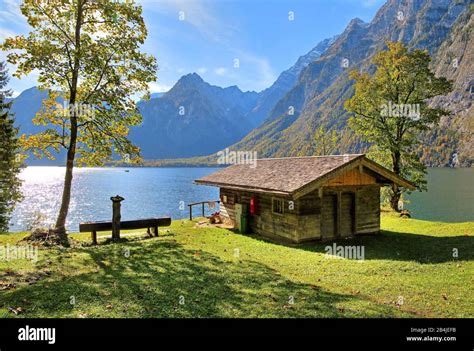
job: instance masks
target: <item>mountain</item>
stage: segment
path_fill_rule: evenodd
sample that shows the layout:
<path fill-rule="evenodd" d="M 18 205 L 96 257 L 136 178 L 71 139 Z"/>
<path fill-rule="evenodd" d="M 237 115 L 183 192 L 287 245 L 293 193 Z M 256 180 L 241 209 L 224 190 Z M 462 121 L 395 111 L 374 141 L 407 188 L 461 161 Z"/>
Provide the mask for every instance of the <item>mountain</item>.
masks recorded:
<path fill-rule="evenodd" d="M 203 81 L 201 77 L 194 73 L 182 77 L 170 91 L 166 93 L 153 94 L 150 100 L 138 102 L 138 106 L 143 116 L 143 122 L 141 126 L 131 128 L 130 137 L 133 142 L 142 148 L 142 155 L 146 158 L 154 158 L 189 156 L 201 155 L 214 152 L 239 140 L 255 126 L 249 119 L 249 112 L 256 102 L 258 94 L 254 92 L 243 92 L 235 86 L 224 88 L 213 86 Z M 32 123 L 32 119 L 41 108 L 43 99 L 48 97 L 47 91 L 40 91 L 35 86 L 24 91 L 13 100 L 12 112 L 15 113 L 16 124 L 20 129 L 20 134 L 32 134 L 44 130 L 45 126 L 37 126 Z M 64 163 L 64 156 L 62 152 L 56 161 L 51 161 L 44 159 L 37 160 L 33 157 L 27 158 L 27 163 L 31 165 L 58 165 Z"/>
<path fill-rule="evenodd" d="M 142 149 L 142 156 L 146 159 L 155 159 L 189 157 L 213 153 L 238 141 L 253 129 L 259 126 L 269 115 L 276 102 L 284 96 L 295 85 L 302 70 L 321 55 L 334 41 L 336 37 L 322 41 L 306 54 L 300 57 L 294 65 L 280 74 L 276 81 L 268 88 L 259 93 L 251 92 L 243 92 L 235 86 L 224 88 L 213 86 L 203 81 L 201 77 L 195 73 L 183 76 L 170 91 L 163 93 L 152 93 L 149 101 L 141 101 L 138 105 L 143 117 L 142 125 L 131 128 L 130 139 Z M 14 108 L 21 133 L 32 133 L 40 131 L 44 127 L 32 125 L 31 120 L 40 108 L 42 100 L 47 97 L 47 92 L 41 92 L 34 87 L 25 91 L 15 99 Z M 27 163 L 33 162 L 31 157 Z"/>
<path fill-rule="evenodd" d="M 294 65 L 281 73 L 275 82 L 268 88 L 261 92 L 254 108 L 251 110 L 252 120 L 256 122 L 256 127 L 267 118 L 269 114 L 277 102 L 294 87 L 302 70 L 308 66 L 309 64 L 318 59 L 337 38 L 335 35 L 334 37 L 326 39 L 320 42 L 311 50 L 307 54 L 300 56 Z"/>
<path fill-rule="evenodd" d="M 28 134 L 40 132 L 45 129 L 41 126 L 37 126 L 32 123 L 32 119 L 41 108 L 43 99 L 48 99 L 48 91 L 40 91 L 35 86 L 24 91 L 13 100 L 11 112 L 15 114 L 15 125 L 20 128 L 20 132 Z"/>
<path fill-rule="evenodd" d="M 41 108 L 43 100 L 48 98 L 48 92 L 39 90 L 35 86 L 24 91 L 13 100 L 11 111 L 15 116 L 15 124 L 19 129 L 19 134 L 33 134 L 46 130 L 45 126 L 33 125 L 32 120 Z M 65 151 L 58 154 L 52 152 L 56 159 L 54 160 L 49 160 L 45 158 L 41 159 L 35 158 L 31 153 L 26 162 L 29 165 L 64 165 L 66 157 Z M 62 100 L 58 99 L 58 103 L 62 103 Z"/>
<path fill-rule="evenodd" d="M 280 74 L 276 81 L 268 88 L 259 93 L 249 92 L 243 93 L 236 86 L 225 88 L 216 87 L 204 82 L 200 76 L 195 73 L 183 76 L 169 92 L 164 94 L 158 99 L 140 103 L 139 107 L 143 117 L 143 122 L 140 127 L 132 129 L 130 137 L 133 141 L 142 148 L 142 156 L 146 159 L 155 159 L 174 158 L 198 156 L 216 152 L 238 141 L 253 129 L 259 126 L 269 115 L 276 102 L 284 96 L 295 85 L 302 70 L 315 60 L 321 56 L 337 37 L 333 37 L 320 42 L 308 53 L 300 57 L 294 65 Z M 179 107 L 184 107 L 184 115 L 179 114 Z"/>
<path fill-rule="evenodd" d="M 446 40 L 442 43 L 433 60 L 433 66 L 437 75 L 444 76 L 453 81 L 453 91 L 446 96 L 436 97 L 431 104 L 449 110 L 453 115 L 443 117 L 439 125 L 423 135 L 419 151 L 425 163 L 432 166 L 445 165 L 455 166 L 455 155 L 461 165 L 469 166 L 474 161 L 474 126 L 473 122 L 474 110 L 473 104 L 474 88 L 474 40 L 472 40 L 472 32 L 474 28 L 474 12 L 471 7 L 471 11 L 464 11 L 453 26 Z"/>
<path fill-rule="evenodd" d="M 142 156 L 147 159 L 173 158 L 195 156 L 215 152 L 222 148 L 239 140 L 256 125 L 250 120 L 249 112 L 255 104 L 258 97 L 257 92 L 243 92 L 236 86 L 222 88 L 208 84 L 196 72 L 184 76 L 174 85 L 172 89 L 161 97 L 139 102 L 138 107 L 143 117 L 143 125 L 131 129 L 130 137 L 132 141 L 142 149 Z"/>
<path fill-rule="evenodd" d="M 256 151 L 260 157 L 275 157 L 301 155 L 310 155 L 314 152 L 313 135 L 319 126 L 338 131 L 340 153 L 364 152 L 367 147 L 347 126 L 348 113 L 343 109 L 343 102 L 353 94 L 352 82 L 347 78 L 351 69 L 374 70 L 369 61 L 375 53 L 385 48 L 385 41 L 401 41 L 411 48 L 428 49 L 433 59 L 431 65 L 436 74 L 445 76 L 454 81 L 454 91 L 447 96 L 433 99 L 432 104 L 442 106 L 452 112 L 451 116 L 442 119 L 441 123 L 420 136 L 419 156 L 428 166 L 450 166 L 456 158 L 461 165 L 468 166 L 474 162 L 474 147 L 472 119 L 472 98 L 474 92 L 472 26 L 472 6 L 468 0 L 389 0 L 379 10 L 371 22 L 367 23 L 357 18 L 353 19 L 340 35 L 322 41 L 308 53 L 300 57 L 292 67 L 282 73 L 270 87 L 260 92 L 243 92 L 235 86 L 222 88 L 208 84 L 196 73 L 184 75 L 168 93 L 152 94 L 152 99 L 138 103 L 143 119 L 143 125 L 131 128 L 130 138 L 141 148 L 145 159 L 185 158 L 194 157 L 193 161 L 179 160 L 178 164 L 191 163 L 212 163 L 216 152 L 229 146 L 233 149 Z M 13 106 L 21 132 L 30 132 L 43 128 L 31 125 L 31 119 L 41 106 L 41 99 L 47 95 L 32 88 L 17 97 Z"/>
<path fill-rule="evenodd" d="M 375 53 L 384 48 L 386 41 L 401 41 L 410 48 L 426 48 L 432 56 L 443 55 L 438 52 L 443 45 L 448 46 L 443 49 L 446 55 L 451 52 L 446 40 L 460 41 L 456 47 L 458 52 L 469 50 L 472 44 L 472 36 L 470 31 L 462 31 L 463 25 L 456 25 L 463 16 L 472 17 L 468 13 L 472 13 L 468 0 L 453 1 L 445 0 L 409 0 L 403 1 L 389 0 L 381 8 L 370 23 L 365 23 L 359 19 L 353 19 L 342 33 L 318 59 L 308 65 L 302 70 L 294 87 L 275 104 L 265 122 L 231 147 L 233 149 L 258 151 L 259 157 L 275 157 L 313 154 L 313 139 L 314 130 L 323 125 L 329 130 L 336 129 L 339 135 L 339 152 L 363 152 L 366 146 L 350 130 L 347 125 L 348 114 L 343 107 L 343 102 L 353 94 L 352 82 L 348 78 L 349 71 L 353 69 L 371 70 L 370 60 Z M 473 160 L 464 154 L 469 147 L 461 146 L 450 150 L 447 156 L 431 164 L 441 166 L 449 164 L 449 159 L 455 151 L 460 153 L 459 159 L 465 160 L 463 165 L 469 165 Z M 472 83 L 472 68 L 468 62 L 472 62 L 472 50 L 470 55 L 459 55 L 460 68 L 469 65 L 463 75 L 459 69 L 457 75 L 465 77 Z M 468 102 L 469 107 L 472 101 L 472 94 L 464 94 Z M 421 148 L 420 158 L 430 158 Z M 437 147 L 441 145 L 429 144 L 428 147 Z M 463 32 L 457 36 L 453 31 Z M 468 107 L 461 104 L 464 111 Z M 453 34 L 456 39 L 449 39 Z M 437 70 L 436 63 L 433 69 Z"/>
<path fill-rule="evenodd" d="M 151 99 L 155 98 L 159 98 L 165 95 L 167 93 L 165 92 L 160 92 L 158 93 L 151 93 L 150 96 Z"/>

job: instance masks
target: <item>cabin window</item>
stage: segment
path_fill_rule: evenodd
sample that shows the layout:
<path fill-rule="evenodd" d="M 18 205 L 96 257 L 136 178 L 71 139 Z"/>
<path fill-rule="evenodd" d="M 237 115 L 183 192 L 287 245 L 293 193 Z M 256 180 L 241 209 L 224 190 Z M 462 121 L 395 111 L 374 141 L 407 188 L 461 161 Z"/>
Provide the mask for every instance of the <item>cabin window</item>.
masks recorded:
<path fill-rule="evenodd" d="M 272 198 L 272 212 L 278 214 L 283 214 L 284 212 L 284 200 L 276 198 Z"/>
<path fill-rule="evenodd" d="M 222 194 L 220 195 L 221 201 L 224 204 L 233 205 L 235 202 L 235 196 L 236 195 L 227 193 L 228 194 Z"/>

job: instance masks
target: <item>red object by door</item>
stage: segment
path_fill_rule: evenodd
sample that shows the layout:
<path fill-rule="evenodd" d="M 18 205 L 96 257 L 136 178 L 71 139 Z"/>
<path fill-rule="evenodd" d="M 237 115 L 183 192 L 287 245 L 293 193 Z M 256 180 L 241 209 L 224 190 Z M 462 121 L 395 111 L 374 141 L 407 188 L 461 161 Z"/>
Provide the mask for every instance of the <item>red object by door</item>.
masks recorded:
<path fill-rule="evenodd" d="M 252 196 L 250 200 L 250 214 L 252 214 L 252 215 L 256 213 L 256 209 L 257 205 L 256 197 L 254 196 Z"/>

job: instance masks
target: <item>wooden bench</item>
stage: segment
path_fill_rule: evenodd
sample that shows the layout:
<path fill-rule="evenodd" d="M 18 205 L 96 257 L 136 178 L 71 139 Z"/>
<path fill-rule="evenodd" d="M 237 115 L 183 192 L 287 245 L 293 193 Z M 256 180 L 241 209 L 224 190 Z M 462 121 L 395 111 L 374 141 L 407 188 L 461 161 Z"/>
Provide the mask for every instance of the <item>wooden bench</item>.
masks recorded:
<path fill-rule="evenodd" d="M 137 219 L 139 220 L 121 221 L 120 224 L 120 230 L 142 229 L 147 228 L 147 233 L 151 235 L 150 228 L 154 228 L 154 235 L 158 237 L 158 227 L 163 226 L 169 226 L 171 223 L 171 217 L 159 217 L 161 218 Z M 79 224 L 79 232 L 91 232 L 93 244 L 97 244 L 97 232 L 104 231 L 112 231 L 112 222 L 84 222 Z"/>

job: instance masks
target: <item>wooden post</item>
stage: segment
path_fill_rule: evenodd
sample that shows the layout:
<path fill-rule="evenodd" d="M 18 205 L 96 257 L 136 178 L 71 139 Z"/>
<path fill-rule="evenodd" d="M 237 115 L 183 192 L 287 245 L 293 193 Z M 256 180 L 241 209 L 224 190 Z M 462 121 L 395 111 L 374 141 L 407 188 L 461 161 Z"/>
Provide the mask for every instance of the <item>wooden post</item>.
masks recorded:
<path fill-rule="evenodd" d="M 120 239 L 120 231 L 121 209 L 121 202 L 125 199 L 118 195 L 114 197 L 109 198 L 112 200 L 113 204 L 112 203 L 113 208 L 112 225 L 112 241 L 116 241 Z"/>
<path fill-rule="evenodd" d="M 189 207 L 189 220 L 192 220 L 192 205 L 188 205 Z"/>
<path fill-rule="evenodd" d="M 97 235 L 96 231 L 92 231 L 94 232 L 91 232 L 92 241 L 93 245 L 97 245 Z"/>
<path fill-rule="evenodd" d="M 354 194 L 354 199 L 353 197 L 354 205 L 353 211 L 354 219 L 353 223 L 354 227 L 353 230 L 353 234 L 355 235 L 357 234 L 358 224 L 358 214 L 357 216 L 358 210 L 358 205 L 359 207 L 358 200 L 358 191 L 355 191 Z"/>
<path fill-rule="evenodd" d="M 158 226 L 155 226 L 154 229 L 155 233 L 154 234 L 155 237 L 158 237 Z"/>
<path fill-rule="evenodd" d="M 202 217 L 205 217 L 205 206 L 203 201 L 202 206 Z"/>
<path fill-rule="evenodd" d="M 336 226 L 337 230 L 336 237 L 341 237 L 341 223 L 342 205 L 342 192 L 339 190 L 337 193 L 337 222 Z"/>

